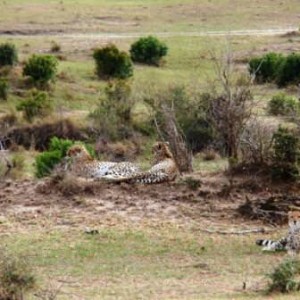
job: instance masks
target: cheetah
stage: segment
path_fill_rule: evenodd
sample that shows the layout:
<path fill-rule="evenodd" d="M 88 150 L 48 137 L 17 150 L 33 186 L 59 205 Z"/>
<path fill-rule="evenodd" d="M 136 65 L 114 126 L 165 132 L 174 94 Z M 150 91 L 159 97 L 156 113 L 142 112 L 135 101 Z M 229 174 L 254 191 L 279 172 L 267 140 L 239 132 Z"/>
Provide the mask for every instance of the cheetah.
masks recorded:
<path fill-rule="evenodd" d="M 70 164 L 69 166 L 71 173 L 77 176 L 88 178 L 92 178 L 96 179 L 107 175 L 122 176 L 129 176 L 138 172 L 140 172 L 140 168 L 136 165 L 130 162 L 121 162 L 99 161 L 95 159 L 91 156 L 83 145 L 76 144 L 69 148 L 67 152 L 67 156 L 70 160 Z"/>
<path fill-rule="evenodd" d="M 128 176 L 104 176 L 105 179 L 115 181 L 122 182 L 135 183 L 152 184 L 156 183 L 169 182 L 175 180 L 179 172 L 177 165 L 167 143 L 163 142 L 157 142 L 153 145 L 152 150 L 154 157 L 153 165 L 148 171 L 142 172 L 137 172 L 136 174 Z"/>
<path fill-rule="evenodd" d="M 280 239 L 281 240 L 275 241 L 263 239 L 257 240 L 256 243 L 257 245 L 264 246 L 263 251 L 270 251 L 287 250 L 289 255 L 294 256 L 300 252 L 300 211 L 290 211 L 288 214 L 288 218 L 289 230 L 287 236 Z"/>

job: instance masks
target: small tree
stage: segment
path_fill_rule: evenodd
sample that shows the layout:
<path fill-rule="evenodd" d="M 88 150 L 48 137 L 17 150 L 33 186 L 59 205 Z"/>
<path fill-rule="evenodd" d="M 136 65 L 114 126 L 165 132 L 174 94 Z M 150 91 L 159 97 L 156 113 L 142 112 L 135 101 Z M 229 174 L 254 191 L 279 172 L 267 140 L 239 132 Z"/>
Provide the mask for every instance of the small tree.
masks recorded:
<path fill-rule="evenodd" d="M 30 96 L 28 99 L 24 100 L 20 103 L 16 107 L 18 111 L 22 111 L 24 112 L 24 116 L 27 121 L 32 122 L 35 117 L 43 117 L 49 114 L 52 110 L 52 104 L 47 93 L 45 92 L 34 91 L 36 90 L 32 91 Z"/>
<path fill-rule="evenodd" d="M 114 78 L 125 79 L 131 77 L 133 74 L 133 67 L 132 62 L 129 56 L 126 52 L 119 50 L 115 45 L 111 44 L 99 49 L 94 50 L 93 57 L 95 61 L 96 65 L 96 72 L 99 78 L 105 79 Z"/>
<path fill-rule="evenodd" d="M 212 88 L 212 94 L 210 102 L 209 114 L 209 118 L 213 125 L 218 135 L 220 140 L 224 143 L 226 152 L 231 162 L 238 162 L 241 142 L 241 137 L 246 125 L 252 114 L 253 99 L 251 91 L 252 80 L 249 76 L 238 74 L 234 69 L 232 57 L 228 52 L 224 59 L 226 60 L 218 59 L 214 54 L 212 57 L 214 64 L 217 77 L 217 81 Z M 217 88 L 217 84 L 221 84 L 221 90 Z"/>
<path fill-rule="evenodd" d="M 4 43 L 0 45 L 0 67 L 5 66 L 13 66 L 18 60 L 17 50 L 15 46 L 16 45 L 14 45 L 10 43 Z"/>
<path fill-rule="evenodd" d="M 120 138 L 127 138 L 131 131 L 131 110 L 134 103 L 133 99 L 131 97 L 131 87 L 128 81 L 120 80 L 110 81 L 105 88 L 103 94 L 100 98 L 97 108 L 90 114 L 91 119 L 93 120 L 93 124 L 98 132 L 107 136 L 113 139 Z"/>
<path fill-rule="evenodd" d="M 151 65 L 159 66 L 161 61 L 162 57 L 166 56 L 168 51 L 168 48 L 165 43 L 161 42 L 157 38 L 152 36 L 147 36 L 149 37 L 145 37 L 141 38 L 137 41 L 131 45 L 130 52 L 132 60 L 135 62 L 143 63 Z"/>
<path fill-rule="evenodd" d="M 32 79 L 34 83 L 38 86 L 44 87 L 49 81 L 54 79 L 55 75 L 56 75 L 58 62 L 56 58 L 57 57 L 55 57 L 51 55 L 33 55 L 26 63 L 23 69 L 23 75 L 28 76 Z"/>

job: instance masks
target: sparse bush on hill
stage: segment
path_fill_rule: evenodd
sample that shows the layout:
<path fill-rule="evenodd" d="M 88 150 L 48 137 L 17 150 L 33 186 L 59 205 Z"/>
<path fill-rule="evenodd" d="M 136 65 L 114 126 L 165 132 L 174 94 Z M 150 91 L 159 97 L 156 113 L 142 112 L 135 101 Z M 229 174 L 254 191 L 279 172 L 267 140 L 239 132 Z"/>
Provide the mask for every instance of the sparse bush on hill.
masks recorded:
<path fill-rule="evenodd" d="M 97 132 L 103 135 L 112 139 L 119 139 L 128 138 L 132 134 L 131 115 L 131 110 L 134 103 L 131 97 L 131 87 L 128 81 L 121 80 L 113 81 L 108 83 L 104 90 L 104 93 L 100 99 L 96 109 L 90 114 L 90 117 L 93 121 L 93 126 Z"/>
<path fill-rule="evenodd" d="M 2 78 L 0 78 L 0 99 L 5 100 L 7 100 L 8 96 L 8 92 L 9 86 L 8 81 Z"/>
<path fill-rule="evenodd" d="M 291 96 L 289 96 L 283 93 L 280 93 L 276 95 L 272 97 L 272 98 L 268 104 L 268 110 L 271 115 L 285 115 L 298 114 L 300 106 L 299 107 L 299 102 L 295 97 Z"/>
<path fill-rule="evenodd" d="M 14 45 L 10 43 L 2 43 L 4 44 L 0 44 L 0 67 L 7 66 L 12 66 L 17 63 L 18 59 L 17 49 L 16 49 L 15 45 Z"/>
<path fill-rule="evenodd" d="M 35 90 L 31 92 L 31 94 L 29 98 L 20 102 L 17 106 L 17 110 L 22 111 L 23 111 L 24 115 L 24 117 L 27 121 L 32 122 L 35 117 L 43 117 L 48 115 L 52 110 L 52 103 L 50 99 L 49 100 L 49 95 L 45 92 L 40 92 Z"/>
<path fill-rule="evenodd" d="M 55 75 L 56 75 L 58 62 L 56 58 L 57 57 L 55 57 L 51 55 L 32 55 L 25 64 L 24 68 L 23 69 L 23 75 L 28 76 L 29 76 L 38 87 L 45 87 L 45 86 L 49 81 L 54 79 Z"/>
<path fill-rule="evenodd" d="M 152 65 L 159 66 L 163 57 L 167 55 L 168 49 L 168 48 L 165 43 L 159 41 L 156 37 L 152 36 L 147 36 L 149 37 L 144 37 L 135 42 L 131 45 L 130 52 L 131 57 L 134 62 L 137 62 Z"/>
<path fill-rule="evenodd" d="M 274 152 L 273 161 L 271 171 L 273 179 L 284 180 L 298 180 L 299 176 L 298 162 L 300 157 L 299 146 L 299 139 L 297 135 L 292 131 L 286 128 L 281 127 L 280 126 L 273 136 L 274 143 L 273 146 Z"/>
<path fill-rule="evenodd" d="M 18 257 L 8 252 L 3 248 L 1 249 L 0 266 L 0 299 L 7 300 L 20 300 L 25 299 L 25 295 L 36 287 L 36 279 L 30 266 L 27 260 L 23 257 Z"/>
<path fill-rule="evenodd" d="M 115 45 L 111 44 L 108 46 L 94 50 L 93 57 L 95 61 L 96 65 L 96 72 L 99 78 L 104 79 L 116 78 L 123 79 L 130 78 L 133 74 L 133 65 L 131 60 L 129 56 L 126 52 L 119 50 Z"/>
<path fill-rule="evenodd" d="M 293 260 L 289 259 L 285 260 L 281 263 L 274 269 L 272 273 L 268 274 L 268 276 L 271 280 L 269 284 L 268 291 L 271 292 L 277 292 L 286 293 L 298 291 L 300 290 L 300 283 L 299 279 L 300 271 L 300 264 L 299 260 Z"/>
<path fill-rule="evenodd" d="M 276 82 L 277 83 L 279 87 L 283 87 L 289 84 L 299 84 L 300 82 L 300 54 L 296 53 L 292 53 L 287 56 L 284 60 L 284 61 L 280 66 L 278 76 Z"/>

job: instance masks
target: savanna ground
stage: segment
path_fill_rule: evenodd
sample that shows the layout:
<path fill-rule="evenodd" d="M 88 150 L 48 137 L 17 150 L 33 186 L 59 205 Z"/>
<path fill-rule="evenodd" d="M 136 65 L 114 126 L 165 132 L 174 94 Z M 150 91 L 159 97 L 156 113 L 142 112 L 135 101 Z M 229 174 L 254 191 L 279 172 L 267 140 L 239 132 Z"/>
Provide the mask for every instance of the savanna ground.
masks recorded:
<path fill-rule="evenodd" d="M 246 198 L 253 199 L 270 195 L 279 191 L 258 180 L 259 187 L 253 191 L 239 185 L 240 179 L 236 178 L 236 187 L 227 193 L 230 182 L 224 173 L 227 164 L 222 159 L 207 163 L 196 157 L 194 177 L 202 183 L 194 190 L 181 180 L 177 183 L 152 186 L 113 185 L 99 182 L 76 193 L 41 187 L 43 182 L 33 178 L 32 153 L 26 153 L 25 174 L 18 180 L 5 180 L 0 183 L 0 224 L 1 244 L 14 253 L 25 255 L 31 263 L 37 276 L 40 290 L 59 290 L 57 299 L 298 299 L 299 295 L 265 295 L 267 273 L 272 271 L 272 266 L 282 260 L 283 254 L 264 254 L 256 247 L 254 241 L 267 233 L 235 234 L 244 230 L 264 229 L 271 232 L 268 236 L 279 237 L 286 230 L 268 226 L 257 221 L 243 220 L 235 210 Z M 91 56 L 93 48 L 112 42 L 127 51 L 137 35 L 150 32 L 160 34 L 169 47 L 169 54 L 163 67 L 159 68 L 136 66 L 132 84 L 137 100 L 147 93 L 175 84 L 185 84 L 191 89 L 205 90 L 207 80 L 214 77 L 211 59 L 211 51 L 219 52 L 225 48 L 230 48 L 240 69 L 246 69 L 245 61 L 253 55 L 274 51 L 288 53 L 300 50 L 300 37 L 298 33 L 260 36 L 197 36 L 199 32 L 241 30 L 294 29 L 299 27 L 300 7 L 298 0 L 279 1 L 275 0 L 252 1 L 245 4 L 238 0 L 184 1 L 100 1 L 92 0 L 32 1 L 13 0 L 0 2 L 1 12 L 0 25 L 2 34 L 0 41 L 11 41 L 17 45 L 21 61 L 34 53 L 49 53 L 53 41 L 62 46 L 60 55 L 65 58 L 60 61 L 58 76 L 52 96 L 57 109 L 57 119 L 66 116 L 79 123 L 87 123 L 86 117 L 96 104 L 99 97 L 99 89 L 105 85 L 97 79 L 94 73 L 94 64 Z M 254 93 L 259 114 L 264 116 L 266 103 L 277 90 L 274 85 L 254 86 Z M 0 114 L 6 114 L 22 97 L 16 92 L 5 102 L 0 103 Z M 135 115 L 137 122 L 144 118 L 145 107 L 137 101 Z M 98 234 L 91 235 L 86 228 L 98 230 Z M 297 94 L 297 90 L 291 88 L 288 93 Z M 147 160 L 146 156 L 140 156 L 139 161 Z M 33 294 L 27 299 L 37 299 Z M 283 187 L 283 192 L 291 188 Z"/>

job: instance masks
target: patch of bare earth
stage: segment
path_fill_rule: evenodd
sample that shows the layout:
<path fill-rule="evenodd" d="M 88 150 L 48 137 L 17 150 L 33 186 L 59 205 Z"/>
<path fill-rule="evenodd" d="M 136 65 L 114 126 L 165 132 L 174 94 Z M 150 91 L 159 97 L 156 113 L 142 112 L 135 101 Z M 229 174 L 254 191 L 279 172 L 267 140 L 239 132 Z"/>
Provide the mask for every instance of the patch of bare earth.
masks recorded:
<path fill-rule="evenodd" d="M 229 191 L 230 187 L 228 179 L 222 175 L 214 176 L 205 176 L 201 181 L 201 186 L 195 190 L 191 189 L 183 182 L 157 185 L 141 185 L 115 184 L 103 182 L 80 181 L 70 184 L 70 182 L 54 185 L 49 183 L 49 180 L 41 181 L 32 181 L 28 180 L 17 182 L 9 180 L 0 183 L 0 231 L 4 232 L 27 228 L 32 226 L 63 227 L 94 227 L 122 222 L 138 224 L 150 221 L 155 223 L 164 222 L 170 222 L 190 226 L 190 225 L 206 229 L 208 225 L 216 227 L 226 227 L 229 222 L 231 226 L 248 225 L 238 218 L 237 210 L 238 206 L 245 202 L 246 196 L 244 191 Z"/>

